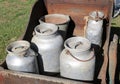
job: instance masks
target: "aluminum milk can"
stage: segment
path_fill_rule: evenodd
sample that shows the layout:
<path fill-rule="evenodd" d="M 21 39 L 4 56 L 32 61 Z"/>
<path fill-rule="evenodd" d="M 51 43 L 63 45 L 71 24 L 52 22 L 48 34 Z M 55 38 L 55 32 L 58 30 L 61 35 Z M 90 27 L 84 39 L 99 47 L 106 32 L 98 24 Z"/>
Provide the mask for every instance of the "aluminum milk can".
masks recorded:
<path fill-rule="evenodd" d="M 89 16 L 89 17 L 86 30 L 86 38 L 90 40 L 92 44 L 95 44 L 100 46 L 101 48 L 102 43 L 102 39 L 103 27 L 103 23 L 104 13 L 100 11 L 94 11 L 90 13 Z"/>
<path fill-rule="evenodd" d="M 57 34 L 58 28 L 58 26 L 54 24 L 48 23 L 41 23 L 40 25 L 36 26 L 34 31 L 35 33 L 35 34 L 32 39 L 31 42 L 37 46 L 39 54 L 41 55 L 37 57 L 39 58 L 38 59 L 40 62 L 42 57 L 42 59 L 44 70 L 44 72 L 52 73 L 56 73 L 60 72 L 60 68 L 58 67 L 60 67 L 59 58 L 60 54 L 63 49 L 63 40 L 62 36 L 58 33 Z"/>
<path fill-rule="evenodd" d="M 40 18 L 39 21 L 41 23 L 51 23 L 56 24 L 59 28 L 58 32 L 62 35 L 62 36 L 65 41 L 66 38 L 68 27 L 70 21 L 70 17 L 68 15 L 60 14 L 50 14 L 46 15 Z"/>
<path fill-rule="evenodd" d="M 36 58 L 37 54 L 30 48 L 30 43 L 26 41 L 22 40 L 20 40 L 18 41 L 13 42 L 8 45 L 6 51 L 7 49 L 7 53 L 8 53 L 6 57 L 6 61 L 8 69 L 18 71 L 27 72 L 34 73 L 38 73 L 38 69 L 37 66 L 38 68 Z"/>
<path fill-rule="evenodd" d="M 65 48 L 62 52 L 60 56 L 60 74 L 63 78 L 64 77 L 77 80 L 92 81 L 94 77 L 95 64 L 95 60 L 94 51 L 91 50 L 90 47 L 91 49 L 91 44 L 89 40 L 85 38 L 81 37 L 72 37 L 68 39 L 67 39 L 64 44 Z"/>

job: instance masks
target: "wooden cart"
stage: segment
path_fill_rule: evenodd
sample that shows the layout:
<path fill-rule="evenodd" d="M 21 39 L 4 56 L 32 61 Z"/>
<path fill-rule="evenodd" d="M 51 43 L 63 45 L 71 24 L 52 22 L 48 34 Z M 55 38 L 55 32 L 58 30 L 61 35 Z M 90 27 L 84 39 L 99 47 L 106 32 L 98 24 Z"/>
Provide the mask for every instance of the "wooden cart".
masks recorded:
<path fill-rule="evenodd" d="M 108 54 L 109 48 L 109 44 L 110 30 L 113 6 L 113 1 L 111 0 L 37 0 L 32 9 L 28 25 L 27 26 L 26 30 L 21 39 L 28 40 L 26 41 L 31 41 L 33 31 L 35 27 L 35 26 L 39 24 L 39 20 L 41 16 L 43 16 L 47 14 L 60 13 L 70 15 L 71 20 L 68 29 L 67 36 L 68 38 L 72 36 L 84 36 L 85 26 L 86 28 L 86 22 L 85 18 L 88 16 L 89 12 L 93 11 L 97 11 L 99 10 L 104 12 L 105 14 L 104 27 L 103 39 L 103 43 L 102 48 L 96 47 L 98 46 L 92 46 L 95 48 L 96 56 L 96 64 L 94 81 L 90 82 L 84 81 L 80 81 L 72 80 L 60 77 L 61 76 L 51 76 L 43 75 L 28 73 L 18 72 L 7 70 L 6 64 L 5 61 L 0 65 L 0 84 L 87 84 L 92 83 L 96 84 L 101 82 L 101 83 L 105 84 L 106 83 L 106 79 L 108 79 L 106 75 L 108 64 L 108 60 L 109 52 Z M 103 53 L 103 57 L 102 55 Z M 87 74 L 86 75 L 87 77 Z M 101 80 L 103 81 L 100 81 Z"/>

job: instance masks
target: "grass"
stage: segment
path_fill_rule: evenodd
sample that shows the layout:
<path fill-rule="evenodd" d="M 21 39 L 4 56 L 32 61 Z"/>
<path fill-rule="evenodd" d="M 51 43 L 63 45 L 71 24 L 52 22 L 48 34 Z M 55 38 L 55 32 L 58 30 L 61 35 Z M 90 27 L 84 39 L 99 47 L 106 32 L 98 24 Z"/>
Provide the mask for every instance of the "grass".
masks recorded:
<path fill-rule="evenodd" d="M 112 19 L 112 24 L 111 22 L 112 26 L 113 27 L 120 27 L 120 15 L 117 17 Z"/>
<path fill-rule="evenodd" d="M 32 7 L 32 6 L 36 0 L 0 0 L 0 59 L 1 59 L 5 58 L 6 54 L 5 50 L 7 45 L 11 42 L 17 40 L 18 37 L 24 32 L 28 22 L 30 14 Z"/>

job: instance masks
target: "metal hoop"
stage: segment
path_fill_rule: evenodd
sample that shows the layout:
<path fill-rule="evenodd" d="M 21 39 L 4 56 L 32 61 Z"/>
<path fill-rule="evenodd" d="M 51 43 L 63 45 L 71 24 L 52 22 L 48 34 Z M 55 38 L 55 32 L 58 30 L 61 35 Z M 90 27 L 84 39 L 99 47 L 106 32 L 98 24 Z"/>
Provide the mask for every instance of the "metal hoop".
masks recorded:
<path fill-rule="evenodd" d="M 72 57 L 78 61 L 85 62 L 92 60 L 95 56 L 94 55 L 90 58 L 86 60 L 81 60 L 72 55 L 67 49 L 66 53 L 71 55 L 71 57 Z"/>

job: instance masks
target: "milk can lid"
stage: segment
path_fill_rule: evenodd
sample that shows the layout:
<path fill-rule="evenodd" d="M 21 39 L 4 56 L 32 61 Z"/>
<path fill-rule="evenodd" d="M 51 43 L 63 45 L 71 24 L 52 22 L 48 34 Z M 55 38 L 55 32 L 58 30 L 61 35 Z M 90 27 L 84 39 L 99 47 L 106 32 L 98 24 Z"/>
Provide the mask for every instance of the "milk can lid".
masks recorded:
<path fill-rule="evenodd" d="M 83 37 L 72 37 L 68 39 L 67 39 L 64 44 L 65 48 L 71 51 L 72 50 L 73 51 L 80 52 L 85 51 L 91 48 L 91 42 L 87 39 Z"/>
<path fill-rule="evenodd" d="M 39 35 L 50 35 L 56 32 L 57 32 L 58 28 L 58 26 L 54 24 L 48 23 L 41 23 L 41 24 L 36 26 L 35 29 L 35 33 Z"/>
<path fill-rule="evenodd" d="M 15 54 L 20 53 L 22 54 L 22 52 L 25 53 L 27 49 L 28 50 L 30 46 L 30 43 L 28 41 L 20 40 L 18 41 L 13 42 L 8 45 L 6 50 L 7 50 L 8 53 L 17 53 Z"/>
<path fill-rule="evenodd" d="M 89 13 L 89 18 L 96 20 L 102 20 L 104 17 L 104 13 L 101 11 L 93 11 Z"/>
<path fill-rule="evenodd" d="M 42 16 L 39 20 L 40 23 L 50 23 L 58 25 L 60 25 L 68 23 L 70 20 L 70 19 L 69 15 L 62 14 L 56 13 L 52 14 L 49 14 Z"/>

